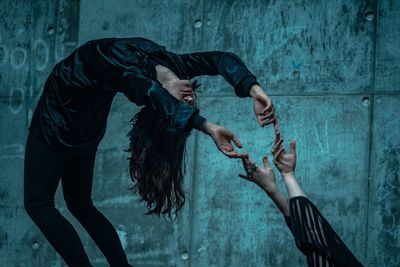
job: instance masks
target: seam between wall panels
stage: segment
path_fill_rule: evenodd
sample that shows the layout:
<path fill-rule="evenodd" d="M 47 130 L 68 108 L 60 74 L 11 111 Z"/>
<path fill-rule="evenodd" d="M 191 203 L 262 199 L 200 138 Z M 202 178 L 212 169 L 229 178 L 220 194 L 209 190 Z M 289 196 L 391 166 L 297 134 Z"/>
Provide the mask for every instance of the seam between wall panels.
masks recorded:
<path fill-rule="evenodd" d="M 32 74 L 33 68 L 33 59 L 32 61 L 33 55 L 33 50 L 32 46 L 33 42 L 33 14 L 33 1 L 31 0 L 30 3 L 30 17 L 31 15 L 30 24 L 30 53 L 31 57 L 29 65 L 29 73 L 30 87 L 29 89 L 33 92 L 33 84 L 34 86 L 33 77 L 33 72 Z M 33 97 L 33 93 L 32 93 L 31 93 L 29 99 L 30 100 L 27 104 L 27 100 L 25 103 L 25 129 L 28 129 L 30 122 L 29 114 L 30 106 L 31 105 L 33 105 L 32 101 Z M 28 97 L 25 98 L 28 99 Z"/>
<path fill-rule="evenodd" d="M 190 233 L 188 249 L 189 254 L 188 267 L 192 267 L 192 260 L 194 257 L 194 247 L 193 243 L 194 237 L 194 226 L 195 222 L 194 217 L 195 216 L 193 212 L 196 205 L 197 200 L 195 197 L 196 192 L 196 188 L 195 184 L 197 177 L 197 166 L 199 138 L 199 131 L 195 131 L 194 140 L 193 157 L 192 178 L 192 182 L 190 190 L 192 198 L 190 202 L 189 221 L 189 229 Z M 203 24 L 202 28 L 201 28 L 199 45 L 202 52 L 205 46 L 204 35 L 205 28 L 204 19 L 205 21 L 206 0 L 201 0 L 200 4 L 202 8 L 201 17 Z M 201 104 L 201 100 L 198 99 L 199 105 Z"/>
<path fill-rule="evenodd" d="M 297 96 L 308 97 L 321 96 L 321 97 L 325 96 L 329 97 L 330 96 L 362 96 L 371 95 L 371 93 L 359 92 L 361 93 L 345 93 L 325 92 L 311 92 L 307 93 L 269 93 L 268 96 L 279 96 L 277 97 L 286 96 Z M 237 97 L 236 95 L 228 93 L 215 94 L 209 93 L 205 93 L 201 95 L 201 98 L 210 97 Z M 379 95 L 383 96 L 400 95 L 400 92 L 394 91 L 396 92 L 380 92 L 376 94 L 372 94 L 375 96 Z"/>
<path fill-rule="evenodd" d="M 379 12 L 378 7 L 378 0 L 373 1 L 373 7 L 372 9 L 375 15 L 375 18 L 373 24 L 373 55 L 371 85 L 371 92 L 370 96 L 371 98 L 369 112 L 368 146 L 367 167 L 368 180 L 367 181 L 367 188 L 366 217 L 367 218 L 365 228 L 365 245 L 364 252 L 365 264 L 370 264 L 371 259 L 369 258 L 368 249 L 368 243 L 369 235 L 368 235 L 370 224 L 370 220 L 371 184 L 371 180 L 375 178 L 371 176 L 372 164 L 372 149 L 373 143 L 374 109 L 375 102 L 374 100 L 376 87 L 377 59 L 377 49 L 378 27 Z"/>

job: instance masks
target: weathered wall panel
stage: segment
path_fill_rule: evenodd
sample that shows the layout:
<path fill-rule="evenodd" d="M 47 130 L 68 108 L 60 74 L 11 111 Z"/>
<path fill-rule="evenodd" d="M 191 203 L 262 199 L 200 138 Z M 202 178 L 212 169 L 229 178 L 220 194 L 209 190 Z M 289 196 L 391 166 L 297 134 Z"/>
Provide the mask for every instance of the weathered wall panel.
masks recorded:
<path fill-rule="evenodd" d="M 383 1 L 378 1 L 378 7 L 379 13 L 377 26 L 378 28 L 377 34 L 378 38 L 376 40 L 377 46 L 376 89 L 377 91 L 384 92 L 399 92 L 400 90 L 400 29 L 399 25 L 400 21 L 400 1 L 394 0 L 387 0 Z"/>
<path fill-rule="evenodd" d="M 202 15 L 203 5 L 202 0 L 188 1 L 183 1 L 177 0 L 169 1 L 145 0 L 131 1 L 127 0 L 119 1 L 117 5 L 114 1 L 103 1 L 83 0 L 81 3 L 81 11 L 80 30 L 79 34 L 81 43 L 91 39 L 107 37 L 129 37 L 140 36 L 152 39 L 165 46 L 170 50 L 176 52 L 183 52 L 198 48 L 200 40 L 201 31 L 193 26 L 195 20 Z"/>
<path fill-rule="evenodd" d="M 371 159 L 370 190 L 369 224 L 368 233 L 368 261 L 375 266 L 387 266 L 389 267 L 400 266 L 400 256 L 398 252 L 400 249 L 400 134 L 400 104 L 400 96 L 376 96 L 374 103 L 373 127 L 372 132 L 373 135 Z"/>
<path fill-rule="evenodd" d="M 9 103 L 8 99 L 0 102 L 0 119 L 3 129 L 14 129 L 12 130 L 3 130 L 0 136 L 0 144 L 1 148 L 0 161 L 2 166 L 2 172 L 0 172 L 0 205 L 4 207 L 17 208 L 21 208 L 23 205 L 22 193 L 23 185 L 23 162 L 24 156 L 25 138 L 27 135 L 25 120 L 26 114 L 22 112 L 20 114 L 10 115 L 9 108 L 10 103 Z M 22 108 L 25 108 L 24 103 Z"/>
<path fill-rule="evenodd" d="M 0 27 L 0 109 L 1 113 L 0 118 L 1 125 L 0 142 L 0 148 L 1 154 L 0 163 L 2 171 L 0 175 L 1 187 L 1 224 L 2 234 L 1 259 L 0 266 L 43 266 L 59 258 L 41 234 L 28 217 L 23 207 L 23 167 L 24 149 L 27 133 L 27 128 L 31 112 L 36 104 L 36 96 L 41 89 L 42 84 L 54 62 L 51 53 L 52 44 L 51 37 L 47 32 L 48 25 L 54 21 L 56 6 L 50 1 L 42 1 L 38 3 L 32 3 L 28 1 L 0 1 L 0 8 L 2 25 Z"/>
<path fill-rule="evenodd" d="M 27 216 L 25 210 L 20 207 L 1 207 L 0 218 L 1 223 L 0 228 L 0 238 L 1 236 L 0 246 L 1 266 L 16 266 L 20 267 L 43 266 L 61 266 L 59 256 L 54 253 L 54 249 L 49 245 L 47 240 L 39 233 L 37 227 L 33 225 L 30 221 L 26 219 Z"/>
<path fill-rule="evenodd" d="M 367 218 L 366 206 L 368 150 L 368 107 L 363 106 L 361 97 L 284 97 L 274 97 L 284 137 L 287 142 L 294 140 L 298 140 L 298 163 L 297 172 L 300 182 L 306 193 L 315 203 L 348 245 L 360 259 L 364 261 L 365 234 L 361 238 L 358 234 L 360 229 L 365 229 Z M 306 263 L 301 253 L 296 251 L 292 237 L 287 229 L 282 217 L 265 194 L 255 186 L 237 177 L 243 171 L 238 160 L 229 160 L 217 152 L 212 141 L 202 135 L 198 141 L 197 169 L 193 196 L 198 202 L 194 208 L 192 255 L 192 266 L 302 266 Z M 252 110 L 251 102 L 232 97 L 207 97 L 200 102 L 204 114 L 212 121 L 224 125 L 236 134 L 246 148 L 261 165 L 261 157 L 271 150 L 273 139 L 273 130 L 268 128 L 260 129 L 257 125 Z"/>
<path fill-rule="evenodd" d="M 25 97 L 25 92 L 29 87 L 31 82 L 30 77 L 30 66 L 31 60 L 30 56 L 31 40 L 31 6 L 29 2 L 25 1 L 0 1 L 0 15 L 2 19 L 2 25 L 0 29 L 0 68 L 1 72 L 0 83 L 0 95 L 2 96 Z"/>
<path fill-rule="evenodd" d="M 207 23 L 204 30 L 203 49 L 229 51 L 237 53 L 256 75 L 264 89 L 271 94 L 282 93 L 288 94 L 308 92 L 345 93 L 363 92 L 369 88 L 372 75 L 373 59 L 373 22 L 365 20 L 364 14 L 368 7 L 364 1 L 318 1 L 312 3 L 308 1 L 227 1 L 206 1 L 205 16 Z M 220 79 L 216 79 L 213 83 L 206 82 L 207 94 L 232 94 L 232 90 Z"/>
<path fill-rule="evenodd" d="M 299 153 L 298 174 L 302 187 L 365 266 L 399 266 L 400 260 L 397 252 L 400 248 L 399 189 L 399 109 L 399 24 L 400 6 L 397 0 L 285 1 L 231 0 L 113 1 L 73 0 L 17 1 L 1 0 L 0 8 L 0 169 L 0 266 L 66 266 L 26 214 L 22 206 L 23 156 L 28 124 L 46 78 L 55 63 L 62 59 L 78 45 L 95 38 L 142 36 L 155 40 L 174 52 L 217 50 L 232 51 L 239 55 L 258 78 L 266 92 L 272 95 L 285 139 L 297 139 Z M 127 190 L 131 185 L 125 151 L 128 143 L 129 120 L 138 109 L 120 94 L 114 100 L 105 137 L 98 150 L 93 187 L 94 203 L 116 227 L 129 259 L 136 266 L 305 266 L 304 256 L 296 250 L 291 236 L 282 218 L 270 200 L 256 186 L 236 177 L 241 170 L 240 161 L 227 159 L 216 150 L 210 138 L 195 131 L 188 141 L 187 172 L 185 187 L 188 197 L 180 221 L 175 224 L 166 223 L 160 218 L 143 216 L 145 210 L 137 197 Z M 221 77 L 203 77 L 200 98 L 201 113 L 213 122 L 223 125 L 237 134 L 248 151 L 259 157 L 271 149 L 273 134 L 272 128 L 259 129 L 254 119 L 251 100 L 233 97 L 234 91 Z M 60 188 L 56 195 L 56 205 L 78 230 L 94 266 L 108 266 L 104 258 L 88 235 L 66 209 Z M 367 94 L 377 92 L 377 97 Z"/>

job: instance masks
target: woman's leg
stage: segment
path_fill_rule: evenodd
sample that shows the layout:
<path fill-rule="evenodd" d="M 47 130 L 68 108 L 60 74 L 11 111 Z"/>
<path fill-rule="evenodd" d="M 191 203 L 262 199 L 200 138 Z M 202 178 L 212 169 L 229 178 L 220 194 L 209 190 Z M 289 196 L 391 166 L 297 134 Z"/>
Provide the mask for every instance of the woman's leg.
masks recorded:
<path fill-rule="evenodd" d="M 61 175 L 65 158 L 63 155 L 52 150 L 46 145 L 34 137 L 29 134 L 26 146 L 24 168 L 24 202 L 25 210 L 47 239 L 69 266 L 91 266 L 80 239 L 73 227 L 59 212 L 55 207 L 54 202 L 54 198 Z"/>
<path fill-rule="evenodd" d="M 65 200 L 68 208 L 86 230 L 104 255 L 109 263 L 111 267 L 121 267 L 130 266 L 127 261 L 127 258 L 119 238 L 115 229 L 108 219 L 94 207 L 91 196 L 93 175 L 96 151 L 93 151 L 85 154 L 72 155 L 67 158 L 64 170 L 62 176 L 62 186 Z"/>

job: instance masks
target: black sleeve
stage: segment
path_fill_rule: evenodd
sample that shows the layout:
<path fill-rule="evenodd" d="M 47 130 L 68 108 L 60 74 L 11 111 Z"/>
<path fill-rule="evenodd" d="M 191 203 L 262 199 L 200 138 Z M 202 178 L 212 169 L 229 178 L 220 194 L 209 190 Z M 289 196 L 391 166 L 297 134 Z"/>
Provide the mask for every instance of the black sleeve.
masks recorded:
<path fill-rule="evenodd" d="M 291 223 L 290 218 L 289 216 L 284 216 L 285 221 L 289 229 L 292 233 L 293 235 L 293 227 Z"/>
<path fill-rule="evenodd" d="M 249 92 L 252 85 L 259 84 L 256 78 L 248 69 L 241 59 L 236 54 L 229 52 L 212 51 L 208 52 L 202 52 L 186 54 L 177 54 L 183 67 L 183 71 L 185 75 L 191 79 L 196 76 L 205 75 L 221 75 L 234 89 L 237 96 L 242 97 L 246 97 L 250 96 Z"/>
<path fill-rule="evenodd" d="M 300 251 L 306 255 L 315 254 L 315 253 L 323 256 L 327 256 L 337 264 L 334 266 L 361 267 L 363 266 L 345 244 L 329 223 L 314 204 L 306 197 L 300 196 L 296 197 L 290 198 L 289 203 L 290 218 L 289 218 L 291 230 L 295 239 L 296 245 Z"/>
<path fill-rule="evenodd" d="M 189 129 L 194 128 L 199 129 L 205 119 L 199 115 L 199 110 L 195 107 L 186 103 L 186 102 L 178 100 L 173 96 L 158 82 L 141 75 L 126 71 L 124 74 L 121 81 L 122 91 L 124 95 L 128 97 L 129 100 L 140 106 L 141 105 L 151 106 L 155 110 L 163 114 L 171 123 L 174 128 L 179 129 Z"/>

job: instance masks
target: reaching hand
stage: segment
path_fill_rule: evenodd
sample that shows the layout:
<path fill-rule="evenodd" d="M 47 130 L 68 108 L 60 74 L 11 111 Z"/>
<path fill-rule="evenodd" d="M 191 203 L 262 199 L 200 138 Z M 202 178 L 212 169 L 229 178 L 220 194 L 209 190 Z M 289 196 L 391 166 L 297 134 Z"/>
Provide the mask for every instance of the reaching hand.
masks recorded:
<path fill-rule="evenodd" d="M 270 98 L 264 94 L 258 94 L 254 96 L 254 100 L 253 105 L 255 114 L 258 122 L 261 127 L 263 127 L 272 123 L 276 121 L 275 114 L 275 110 L 273 106 L 272 102 Z"/>
<path fill-rule="evenodd" d="M 279 191 L 276 185 L 274 172 L 273 171 L 266 156 L 263 159 L 263 163 L 265 168 L 262 168 L 256 165 L 250 157 L 248 156 L 242 159 L 243 166 L 247 174 L 248 175 L 239 174 L 239 177 L 255 183 L 263 189 L 270 195 L 274 194 Z"/>
<path fill-rule="evenodd" d="M 240 154 L 235 151 L 233 146 L 232 146 L 231 142 L 233 142 L 237 147 L 242 148 L 242 146 L 239 140 L 234 136 L 235 135 L 223 127 L 214 124 L 210 129 L 209 133 L 217 147 L 222 153 L 230 158 L 242 158 L 246 156 L 245 154 Z"/>
<path fill-rule="evenodd" d="M 282 175 L 293 174 L 294 174 L 295 169 L 296 165 L 296 144 L 293 140 L 290 144 L 290 153 L 286 153 L 283 147 L 282 148 L 283 139 L 279 139 L 275 144 L 274 149 L 273 147 L 274 154 L 274 163 L 275 165 L 281 173 Z"/>

